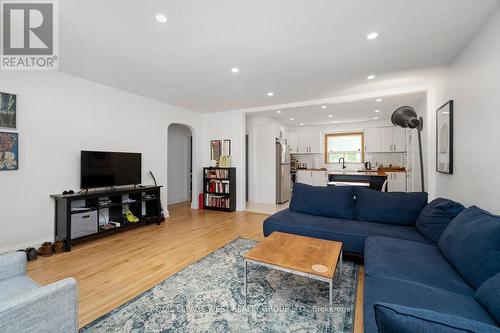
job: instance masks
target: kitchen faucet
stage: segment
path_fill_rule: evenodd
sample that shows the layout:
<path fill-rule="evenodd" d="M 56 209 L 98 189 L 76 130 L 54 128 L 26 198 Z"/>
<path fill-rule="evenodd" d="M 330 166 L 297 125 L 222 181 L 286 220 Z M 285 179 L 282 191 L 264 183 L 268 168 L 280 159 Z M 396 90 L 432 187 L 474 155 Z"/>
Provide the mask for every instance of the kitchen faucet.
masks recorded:
<path fill-rule="evenodd" d="M 340 164 L 342 159 L 342 169 L 346 169 L 345 162 L 345 161 L 344 157 L 340 157 L 342 158 L 339 158 L 339 162 Z"/>

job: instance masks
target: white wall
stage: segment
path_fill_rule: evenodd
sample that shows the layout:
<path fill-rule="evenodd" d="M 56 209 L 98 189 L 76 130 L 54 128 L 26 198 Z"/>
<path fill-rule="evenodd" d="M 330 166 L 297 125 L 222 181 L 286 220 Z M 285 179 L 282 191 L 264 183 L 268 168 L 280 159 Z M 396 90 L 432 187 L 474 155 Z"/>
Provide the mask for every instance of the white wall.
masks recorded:
<path fill-rule="evenodd" d="M 459 201 L 466 205 L 474 204 L 498 214 L 500 210 L 499 200 L 500 196 L 500 173 L 497 168 L 500 163 L 500 155 L 498 145 L 500 138 L 499 132 L 500 116 L 499 102 L 500 88 L 500 10 L 497 10 L 481 31 L 453 63 L 450 69 L 445 91 L 442 97 L 441 104 L 451 99 L 455 100 L 454 121 L 454 155 L 454 175 L 436 174 L 436 191 L 437 195 L 451 198 Z"/>
<path fill-rule="evenodd" d="M 256 203 L 261 203 L 276 204 L 276 139 L 283 135 L 286 139 L 285 127 L 280 123 L 270 117 L 250 115 L 246 117 L 246 133 L 249 139 L 248 154 L 248 201 Z"/>
<path fill-rule="evenodd" d="M 183 202 L 190 201 L 190 168 L 191 148 L 190 146 L 191 132 L 189 128 L 183 125 L 175 124 L 171 124 L 168 129 L 168 202 L 169 205 Z"/>
<path fill-rule="evenodd" d="M 0 78 L 0 91 L 17 94 L 17 101 L 20 171 L 0 171 L 0 220 L 2 231 L 0 235 L 0 252 L 37 244 L 54 238 L 54 204 L 49 195 L 68 189 L 80 189 L 80 150 L 94 150 L 141 152 L 143 157 L 143 184 L 153 184 L 148 172 L 152 169 L 160 185 L 167 185 L 167 128 L 172 123 L 183 123 L 192 126 L 195 138 L 200 131 L 200 115 L 194 112 L 57 72 L 16 72 L 2 71 Z M 167 202 L 165 187 L 162 192 L 164 207 Z M 195 182 L 195 193 L 197 193 L 199 182 Z M 193 165 L 202 165 L 200 160 Z M 201 179 L 201 172 L 196 176 Z"/>
<path fill-rule="evenodd" d="M 226 112 L 212 113 L 199 115 L 203 124 L 203 134 L 199 146 L 201 150 L 201 158 L 203 166 L 210 166 L 210 140 L 216 140 L 227 139 L 231 140 L 231 162 L 233 167 L 236 167 L 237 189 L 237 210 L 245 210 L 245 193 L 246 189 L 245 182 L 245 118 L 244 112 L 237 111 L 233 112 Z M 198 180 L 195 177 L 193 181 L 201 183 L 201 173 Z"/>

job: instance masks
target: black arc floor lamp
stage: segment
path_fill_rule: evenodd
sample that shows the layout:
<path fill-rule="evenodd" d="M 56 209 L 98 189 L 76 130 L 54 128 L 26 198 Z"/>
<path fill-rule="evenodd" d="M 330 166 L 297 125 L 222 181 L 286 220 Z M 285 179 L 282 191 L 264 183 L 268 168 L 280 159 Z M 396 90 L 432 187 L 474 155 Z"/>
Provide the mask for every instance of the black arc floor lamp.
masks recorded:
<path fill-rule="evenodd" d="M 392 115 L 391 120 L 394 126 L 404 128 L 417 129 L 420 161 L 421 185 L 422 191 L 425 191 L 424 186 L 424 176 L 423 161 L 422 146 L 421 133 L 423 126 L 423 119 L 418 116 L 414 108 L 410 106 L 404 106 L 397 109 Z"/>

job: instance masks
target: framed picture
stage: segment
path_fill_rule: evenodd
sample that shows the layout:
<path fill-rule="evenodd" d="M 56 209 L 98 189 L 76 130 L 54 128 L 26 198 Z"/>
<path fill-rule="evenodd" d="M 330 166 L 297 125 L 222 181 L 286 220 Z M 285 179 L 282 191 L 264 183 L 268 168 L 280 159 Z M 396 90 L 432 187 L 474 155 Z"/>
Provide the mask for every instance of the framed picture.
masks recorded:
<path fill-rule="evenodd" d="M 12 133 L 0 132 L 0 171 L 9 170 L 18 170 L 19 166 L 18 151 L 18 133 Z"/>
<path fill-rule="evenodd" d="M 436 168 L 437 172 L 449 174 L 453 174 L 453 120 L 454 102 L 451 100 L 437 110 L 436 129 Z"/>
<path fill-rule="evenodd" d="M 0 92 L 0 127 L 6 128 L 10 128 L 15 129 L 16 127 L 16 95 L 12 94 L 4 93 Z"/>
<path fill-rule="evenodd" d="M 210 142 L 210 159 L 211 161 L 215 161 L 215 163 L 218 163 L 221 153 L 221 140 L 213 140 L 211 141 Z"/>

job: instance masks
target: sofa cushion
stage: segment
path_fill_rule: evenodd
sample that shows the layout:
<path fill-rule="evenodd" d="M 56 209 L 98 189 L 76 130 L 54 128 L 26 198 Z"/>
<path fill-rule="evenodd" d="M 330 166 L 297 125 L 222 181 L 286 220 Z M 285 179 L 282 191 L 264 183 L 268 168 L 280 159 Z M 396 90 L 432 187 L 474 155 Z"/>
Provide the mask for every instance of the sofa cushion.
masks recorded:
<path fill-rule="evenodd" d="M 40 288 L 37 284 L 27 276 L 21 276 L 23 277 L 18 277 L 0 281 L 0 300 L 3 301 L 19 296 L 28 292 L 35 289 Z"/>
<path fill-rule="evenodd" d="M 396 192 L 383 192 L 370 189 L 360 188 L 354 190 L 356 196 L 355 207 L 355 219 L 359 221 L 366 221 L 399 225 L 414 225 L 420 213 L 427 203 L 428 197 L 427 193 L 423 192 L 408 193 Z"/>
<path fill-rule="evenodd" d="M 440 237 L 446 228 L 457 215 L 462 212 L 465 208 L 462 204 L 448 199 L 441 198 L 437 198 L 424 207 L 419 216 L 416 222 L 416 229 L 432 244 L 437 245 Z"/>
<path fill-rule="evenodd" d="M 465 210 L 454 219 L 443 233 L 439 242 L 439 248 L 442 253 L 466 281 L 476 289 L 487 280 L 491 277 L 500 272 L 500 216 L 493 215 L 474 206 Z"/>
<path fill-rule="evenodd" d="M 468 333 L 473 332 L 496 333 L 500 333 L 500 329 L 477 321 L 468 319 L 461 317 L 443 314 L 436 312 L 423 309 L 407 307 L 393 304 L 380 303 L 375 305 L 375 315 L 379 333 L 399 333 L 403 332 L 408 333 Z"/>
<path fill-rule="evenodd" d="M 413 227 L 382 224 L 317 216 L 299 213 L 288 210 L 284 210 L 271 216 L 264 221 L 264 236 L 268 236 L 274 231 L 282 232 L 323 239 L 339 241 L 343 242 L 343 249 L 347 252 L 358 254 L 363 254 L 364 250 L 364 241 L 368 236 L 379 235 L 383 235 L 426 243 L 425 238 Z"/>
<path fill-rule="evenodd" d="M 474 298 L 488 310 L 490 314 L 494 317 L 496 321 L 500 324 L 500 272 L 495 275 L 482 284 L 474 295 Z"/>
<path fill-rule="evenodd" d="M 451 292 L 419 283 L 397 279 L 381 277 L 366 276 L 364 290 L 364 318 L 365 332 L 377 332 L 374 309 L 375 303 L 390 303 L 410 307 L 420 308 L 445 314 L 458 316 L 496 326 L 496 322 L 491 316 L 473 297 Z"/>
<path fill-rule="evenodd" d="M 469 296 L 473 295 L 475 291 L 466 283 L 442 255 L 437 247 L 432 245 L 417 242 L 385 237 L 373 236 L 366 239 L 365 244 L 365 275 L 394 278 L 410 281 Z"/>
<path fill-rule="evenodd" d="M 290 210 L 297 212 L 320 216 L 348 219 L 353 219 L 354 215 L 354 193 L 352 187 L 317 187 L 299 183 L 295 183 L 293 189 L 292 198 L 290 204 Z"/>

